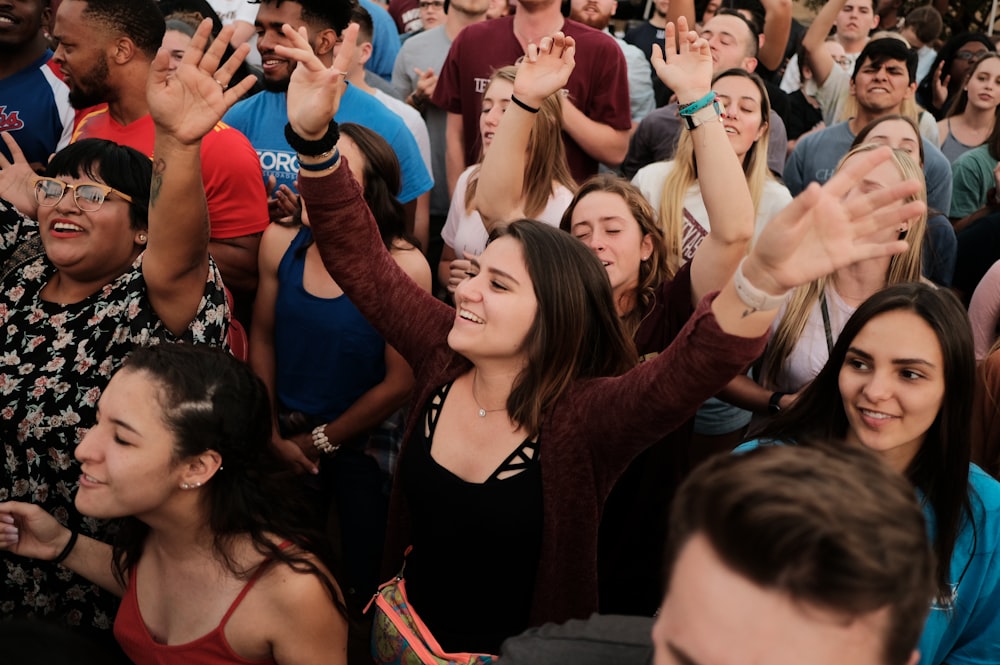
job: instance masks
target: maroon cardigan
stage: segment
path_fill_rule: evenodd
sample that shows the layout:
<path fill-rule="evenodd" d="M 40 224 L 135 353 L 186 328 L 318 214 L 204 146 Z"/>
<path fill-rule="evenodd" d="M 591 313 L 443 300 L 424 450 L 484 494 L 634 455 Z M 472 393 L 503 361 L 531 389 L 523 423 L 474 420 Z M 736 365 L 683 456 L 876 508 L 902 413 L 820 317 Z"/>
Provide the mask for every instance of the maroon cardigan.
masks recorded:
<path fill-rule="evenodd" d="M 614 483 L 633 457 L 689 419 L 703 401 L 717 392 L 762 353 L 766 336 L 750 339 L 728 335 L 720 329 L 710 309 L 712 295 L 703 300 L 673 343 L 655 358 L 620 376 L 576 381 L 545 416 L 540 445 L 543 494 L 543 538 L 531 612 L 531 625 L 586 617 L 598 608 L 597 561 L 598 529 L 603 503 Z M 300 179 L 300 191 L 309 211 L 311 226 L 325 266 L 360 312 L 409 363 L 415 374 L 414 404 L 407 425 L 402 454 L 432 392 L 470 370 L 472 363 L 449 348 L 446 341 L 456 313 L 408 278 L 384 248 L 359 186 L 344 163 L 330 176 Z M 409 537 L 409 515 L 397 478 L 392 495 L 386 549 L 387 577 L 398 572 Z"/>

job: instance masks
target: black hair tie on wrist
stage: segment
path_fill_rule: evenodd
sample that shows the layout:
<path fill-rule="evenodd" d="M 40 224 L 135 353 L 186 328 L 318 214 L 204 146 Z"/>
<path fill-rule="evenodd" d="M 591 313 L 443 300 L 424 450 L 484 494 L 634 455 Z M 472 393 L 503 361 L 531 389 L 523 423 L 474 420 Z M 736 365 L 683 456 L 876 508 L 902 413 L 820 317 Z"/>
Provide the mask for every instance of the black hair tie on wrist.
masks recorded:
<path fill-rule="evenodd" d="M 531 113 L 536 114 L 539 112 L 540 108 L 532 107 L 526 104 L 520 100 L 512 94 L 511 97 L 511 101 L 518 106 L 524 110 Z"/>
<path fill-rule="evenodd" d="M 331 119 L 326 134 L 321 138 L 317 140 L 307 140 L 298 135 L 292 128 L 290 123 L 286 123 L 284 130 L 284 135 L 289 146 L 299 154 L 306 156 L 319 156 L 329 152 L 336 146 L 340 136 L 338 124 L 336 121 Z"/>
<path fill-rule="evenodd" d="M 71 553 L 77 541 L 79 534 L 77 531 L 71 531 L 71 535 L 69 540 L 66 545 L 56 558 L 51 561 L 54 564 L 61 564 Z"/>

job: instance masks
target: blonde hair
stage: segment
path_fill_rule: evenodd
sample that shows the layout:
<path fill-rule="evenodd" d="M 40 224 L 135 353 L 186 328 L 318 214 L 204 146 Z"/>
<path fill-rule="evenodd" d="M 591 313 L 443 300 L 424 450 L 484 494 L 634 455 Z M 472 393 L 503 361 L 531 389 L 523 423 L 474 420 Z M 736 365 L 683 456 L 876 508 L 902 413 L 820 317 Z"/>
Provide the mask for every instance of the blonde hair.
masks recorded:
<path fill-rule="evenodd" d="M 576 184 L 569 170 L 562 135 L 562 119 L 561 90 L 548 97 L 541 103 L 529 136 L 527 151 L 527 160 L 523 183 L 523 212 L 525 217 L 534 218 L 544 210 L 555 191 L 555 183 L 562 185 L 572 192 L 576 191 Z M 464 202 L 467 214 L 473 212 L 479 172 L 479 164 L 470 175 Z M 518 67 L 512 65 L 500 68 L 493 73 L 484 91 L 488 89 L 498 79 L 514 83 Z"/>
<path fill-rule="evenodd" d="M 796 288 L 789 300 L 784 314 L 763 356 L 762 386 L 774 388 L 784 362 L 792 352 L 802 334 L 814 306 L 827 288 L 831 275 Z M 921 277 L 921 248 L 926 228 L 927 214 L 925 212 L 912 221 L 905 237 L 908 247 L 906 251 L 891 257 L 886 276 L 886 286 L 909 282 L 919 281 Z M 917 193 L 907 197 L 906 201 L 923 201 L 926 205 L 926 188 L 922 168 L 903 150 L 892 149 L 892 160 L 903 180 L 918 180 L 922 186 Z M 852 156 L 880 148 L 879 144 L 863 144 L 855 147 L 844 156 L 837 165 L 838 172 Z"/>
<path fill-rule="evenodd" d="M 683 264 L 681 251 L 684 225 L 684 198 L 691 186 L 697 182 L 698 176 L 693 142 L 689 131 L 682 131 L 673 161 L 674 166 L 664 181 L 658 216 L 658 223 L 664 233 L 667 251 L 668 276 L 673 277 Z M 760 110 L 762 134 L 752 145 L 743 159 L 743 167 L 755 211 L 759 208 L 766 182 L 772 178 L 767 162 L 769 134 L 770 101 L 763 81 L 757 75 L 738 68 L 733 68 L 717 74 L 713 79 L 713 85 L 722 78 L 733 76 L 747 78 L 757 86 L 761 96 Z"/>

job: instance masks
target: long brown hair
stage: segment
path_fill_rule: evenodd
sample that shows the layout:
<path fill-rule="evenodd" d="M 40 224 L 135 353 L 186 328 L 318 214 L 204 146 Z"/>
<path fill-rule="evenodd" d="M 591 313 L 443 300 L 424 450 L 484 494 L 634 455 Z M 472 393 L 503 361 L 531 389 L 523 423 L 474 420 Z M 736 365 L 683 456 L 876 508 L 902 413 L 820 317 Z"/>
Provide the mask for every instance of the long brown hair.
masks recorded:
<path fill-rule="evenodd" d="M 610 284 L 605 268 L 584 244 L 564 232 L 537 221 L 523 219 L 494 230 L 490 240 L 509 236 L 520 243 L 537 302 L 537 313 L 523 345 L 528 360 L 515 381 L 507 401 L 509 417 L 534 435 L 540 432 L 544 415 L 576 380 L 597 377 L 618 375 L 637 365 L 635 346 L 625 333 L 614 305 Z"/>
<path fill-rule="evenodd" d="M 555 190 L 555 183 L 561 184 L 571 191 L 575 191 L 576 184 L 570 173 L 562 136 L 562 119 L 561 92 L 555 92 L 541 103 L 529 136 L 527 151 L 527 160 L 523 183 L 523 213 L 528 218 L 537 217 L 546 207 Z M 469 179 L 464 202 L 467 214 L 474 210 L 474 202 L 478 181 L 479 167 L 478 164 Z M 514 83 L 518 67 L 511 65 L 496 70 L 486 86 L 485 91 L 498 79 Z"/>

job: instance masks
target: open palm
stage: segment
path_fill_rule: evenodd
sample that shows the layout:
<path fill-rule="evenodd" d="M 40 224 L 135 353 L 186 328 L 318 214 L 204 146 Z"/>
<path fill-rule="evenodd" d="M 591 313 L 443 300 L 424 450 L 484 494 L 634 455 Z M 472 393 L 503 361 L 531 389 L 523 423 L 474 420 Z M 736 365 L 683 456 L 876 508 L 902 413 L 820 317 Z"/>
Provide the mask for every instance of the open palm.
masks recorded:
<path fill-rule="evenodd" d="M 542 39 L 538 45 L 529 44 L 527 53 L 518 68 L 514 83 L 514 94 L 520 99 L 527 99 L 533 101 L 541 101 L 565 87 L 575 66 L 575 40 L 558 31 L 553 35 Z"/>
<path fill-rule="evenodd" d="M 158 128 L 182 143 L 189 144 L 196 142 L 215 126 L 229 108 L 253 86 L 253 76 L 230 86 L 228 85 L 250 48 L 243 44 L 229 60 L 220 66 L 220 62 L 232 33 L 232 27 L 225 28 L 205 51 L 211 31 L 211 21 L 207 19 L 199 27 L 178 68 L 173 72 L 168 71 L 169 57 L 167 52 L 161 48 L 152 64 L 147 85 L 147 101 L 151 115 Z"/>
<path fill-rule="evenodd" d="M 713 63 L 710 48 L 707 41 L 688 29 L 687 20 L 683 16 L 678 19 L 676 30 L 673 23 L 666 23 L 664 45 L 662 52 L 659 46 L 654 44 L 651 59 L 651 64 L 659 79 L 678 95 L 678 100 L 685 104 L 704 95 L 711 89 Z"/>
<path fill-rule="evenodd" d="M 317 139 L 326 133 L 330 121 L 336 113 L 345 88 L 345 73 L 350 66 L 357 43 L 358 24 L 352 23 L 342 32 L 343 40 L 331 67 L 327 68 L 314 53 L 303 29 L 296 31 L 287 25 L 283 26 L 283 32 L 291 41 L 292 47 L 279 45 L 274 48 L 278 55 L 294 60 L 298 63 L 291 76 L 287 93 L 287 112 L 289 124 L 298 135 L 307 139 Z"/>

